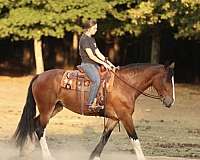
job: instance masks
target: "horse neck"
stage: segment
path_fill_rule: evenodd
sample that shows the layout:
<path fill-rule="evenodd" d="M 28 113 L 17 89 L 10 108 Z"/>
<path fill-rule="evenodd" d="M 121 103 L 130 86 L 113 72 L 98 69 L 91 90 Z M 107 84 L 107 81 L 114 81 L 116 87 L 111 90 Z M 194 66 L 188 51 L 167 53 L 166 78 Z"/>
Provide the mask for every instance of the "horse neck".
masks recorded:
<path fill-rule="evenodd" d="M 153 79 L 154 79 L 156 75 L 160 73 L 160 66 L 149 66 L 149 67 L 134 69 L 136 68 L 131 68 L 123 71 L 123 69 L 120 74 L 120 75 L 126 82 L 130 84 L 130 85 L 135 87 L 141 91 L 144 91 L 151 86 L 152 86 Z"/>

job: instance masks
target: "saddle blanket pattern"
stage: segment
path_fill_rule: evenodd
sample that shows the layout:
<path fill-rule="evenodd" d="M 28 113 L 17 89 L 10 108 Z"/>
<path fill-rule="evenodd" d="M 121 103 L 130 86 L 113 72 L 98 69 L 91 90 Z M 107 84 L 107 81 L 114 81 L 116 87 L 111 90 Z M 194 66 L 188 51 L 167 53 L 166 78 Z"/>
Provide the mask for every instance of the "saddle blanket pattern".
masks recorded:
<path fill-rule="evenodd" d="M 78 70 L 67 70 L 69 71 L 65 71 L 65 73 L 63 75 L 61 82 L 61 87 L 71 90 L 88 91 L 89 91 L 91 82 L 90 80 L 85 73 L 83 73 Z M 114 79 L 114 74 L 108 72 L 104 74 L 100 74 L 101 80 L 100 88 L 105 85 L 107 90 L 109 91 L 112 88 Z"/>

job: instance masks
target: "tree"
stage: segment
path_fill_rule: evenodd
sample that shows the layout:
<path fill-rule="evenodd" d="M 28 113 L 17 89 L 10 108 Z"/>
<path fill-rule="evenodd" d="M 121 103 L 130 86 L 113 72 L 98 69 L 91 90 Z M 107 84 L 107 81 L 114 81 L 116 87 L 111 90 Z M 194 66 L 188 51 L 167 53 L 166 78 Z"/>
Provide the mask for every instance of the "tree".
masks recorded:
<path fill-rule="evenodd" d="M 176 34 L 175 32 L 175 37 L 178 38 L 198 39 L 200 39 L 200 1 L 198 0 L 187 0 L 175 1 L 171 0 L 168 10 L 171 12 L 174 12 L 174 16 L 169 17 L 169 21 L 172 27 L 175 27 L 177 30 Z"/>
<path fill-rule="evenodd" d="M 151 33 L 152 40 L 151 59 L 151 63 L 159 63 L 160 45 L 160 37 L 163 29 L 173 29 L 177 31 L 174 34 L 176 38 L 182 38 L 198 39 L 200 34 L 200 0 L 169 0 L 165 1 L 157 0 L 151 0 L 143 1 L 137 0 L 133 1 L 125 0 L 115 1 L 115 0 L 111 2 L 113 7 L 111 14 L 113 16 L 114 20 L 117 24 L 112 29 L 112 33 L 119 35 L 123 35 L 127 32 L 136 36 L 140 35 L 140 34 L 145 32 L 147 33 Z"/>
<path fill-rule="evenodd" d="M 43 68 L 41 48 L 42 44 L 41 40 L 45 37 L 49 36 L 59 38 L 63 38 L 67 31 L 74 33 L 73 45 L 74 49 L 72 54 L 78 54 L 77 53 L 77 38 L 82 31 L 81 25 L 89 18 L 97 19 L 104 24 L 100 26 L 100 32 L 107 37 L 117 36 L 121 36 L 128 33 L 135 36 L 138 36 L 142 33 L 151 34 L 152 39 L 151 62 L 155 63 L 159 63 L 160 42 L 160 38 L 163 28 L 171 29 L 175 30 L 175 38 L 182 38 L 199 39 L 200 27 L 200 0 L 149 0 L 145 1 L 137 0 L 84 0 L 64 0 L 60 1 L 48 0 L 20 0 L 16 1 L 8 0 L 0 0 L 0 38 L 9 38 L 13 40 L 30 40 L 34 41 L 36 52 L 38 49 L 38 54 L 35 53 L 37 68 L 37 73 L 42 72 Z M 117 52 L 119 49 L 117 40 L 112 44 L 117 49 L 113 52 L 118 56 Z M 71 57 L 76 57 L 75 55 Z"/>
<path fill-rule="evenodd" d="M 34 0 L 30 1 L 26 0 L 13 1 L 4 0 L 0 2 L 0 37 L 3 38 L 7 37 L 13 40 L 27 40 L 31 39 L 34 40 L 36 64 L 37 72 L 38 73 L 42 72 L 43 70 L 42 50 L 41 45 L 42 45 L 41 38 L 44 36 L 50 36 L 58 38 L 64 37 L 66 31 L 70 31 L 80 33 L 82 30 L 80 26 L 82 22 L 86 21 L 89 18 L 97 19 L 106 17 L 106 11 L 110 8 L 108 3 L 106 1 L 90 0 L 85 1 L 79 0 L 65 0 L 61 1 L 47 0 Z"/>
<path fill-rule="evenodd" d="M 141 2 L 138 6 L 129 10 L 128 12 L 133 24 L 139 24 L 144 28 L 150 28 L 152 31 L 152 49 L 151 58 L 152 56 L 151 62 L 155 62 L 157 63 L 159 59 L 159 43 L 160 39 L 159 37 L 161 33 L 160 31 L 162 24 L 163 24 L 169 28 L 173 28 L 177 30 L 177 32 L 175 32 L 175 37 L 178 38 L 185 38 L 196 39 L 200 38 L 200 1 L 198 0 L 176 0 L 160 1 L 156 1 L 150 0 L 145 2 Z"/>
<path fill-rule="evenodd" d="M 101 24 L 104 24 L 100 26 L 99 27 L 100 32 L 103 36 L 104 35 L 106 46 L 106 50 L 108 54 L 108 57 L 112 60 L 110 61 L 114 61 L 118 63 L 120 59 L 120 50 L 120 39 L 119 37 L 124 35 L 128 32 L 132 34 L 133 32 L 132 25 L 130 24 L 130 20 L 127 19 L 127 9 L 130 8 L 131 5 L 135 3 L 133 0 L 110 0 L 109 3 L 111 7 L 111 9 L 107 11 L 107 14 L 105 19 L 101 20 Z M 137 30 L 136 28 L 135 32 Z"/>

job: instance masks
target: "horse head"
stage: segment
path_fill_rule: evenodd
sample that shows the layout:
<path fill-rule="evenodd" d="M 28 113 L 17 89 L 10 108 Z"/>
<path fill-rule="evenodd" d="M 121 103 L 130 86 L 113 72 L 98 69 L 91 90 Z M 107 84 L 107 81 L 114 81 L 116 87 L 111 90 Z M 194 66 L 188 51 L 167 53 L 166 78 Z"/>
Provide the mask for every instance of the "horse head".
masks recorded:
<path fill-rule="evenodd" d="M 156 90 L 161 98 L 161 100 L 166 107 L 170 107 L 174 104 L 175 100 L 175 94 L 174 77 L 174 70 L 175 64 L 174 62 L 169 65 L 165 65 L 155 77 L 154 77 L 152 85 Z"/>

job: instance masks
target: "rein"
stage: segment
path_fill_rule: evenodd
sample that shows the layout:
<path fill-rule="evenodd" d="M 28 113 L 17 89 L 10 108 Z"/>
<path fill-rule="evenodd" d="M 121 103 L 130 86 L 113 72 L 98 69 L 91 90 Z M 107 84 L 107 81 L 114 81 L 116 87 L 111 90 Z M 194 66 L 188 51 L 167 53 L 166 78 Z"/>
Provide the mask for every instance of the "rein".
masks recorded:
<path fill-rule="evenodd" d="M 161 99 L 162 97 L 154 95 L 147 93 L 146 93 L 143 91 L 137 88 L 136 87 L 129 84 L 124 80 L 119 77 L 113 70 L 110 71 L 121 81 L 131 88 L 136 90 L 142 94 L 143 95 L 150 98 L 157 99 Z"/>

